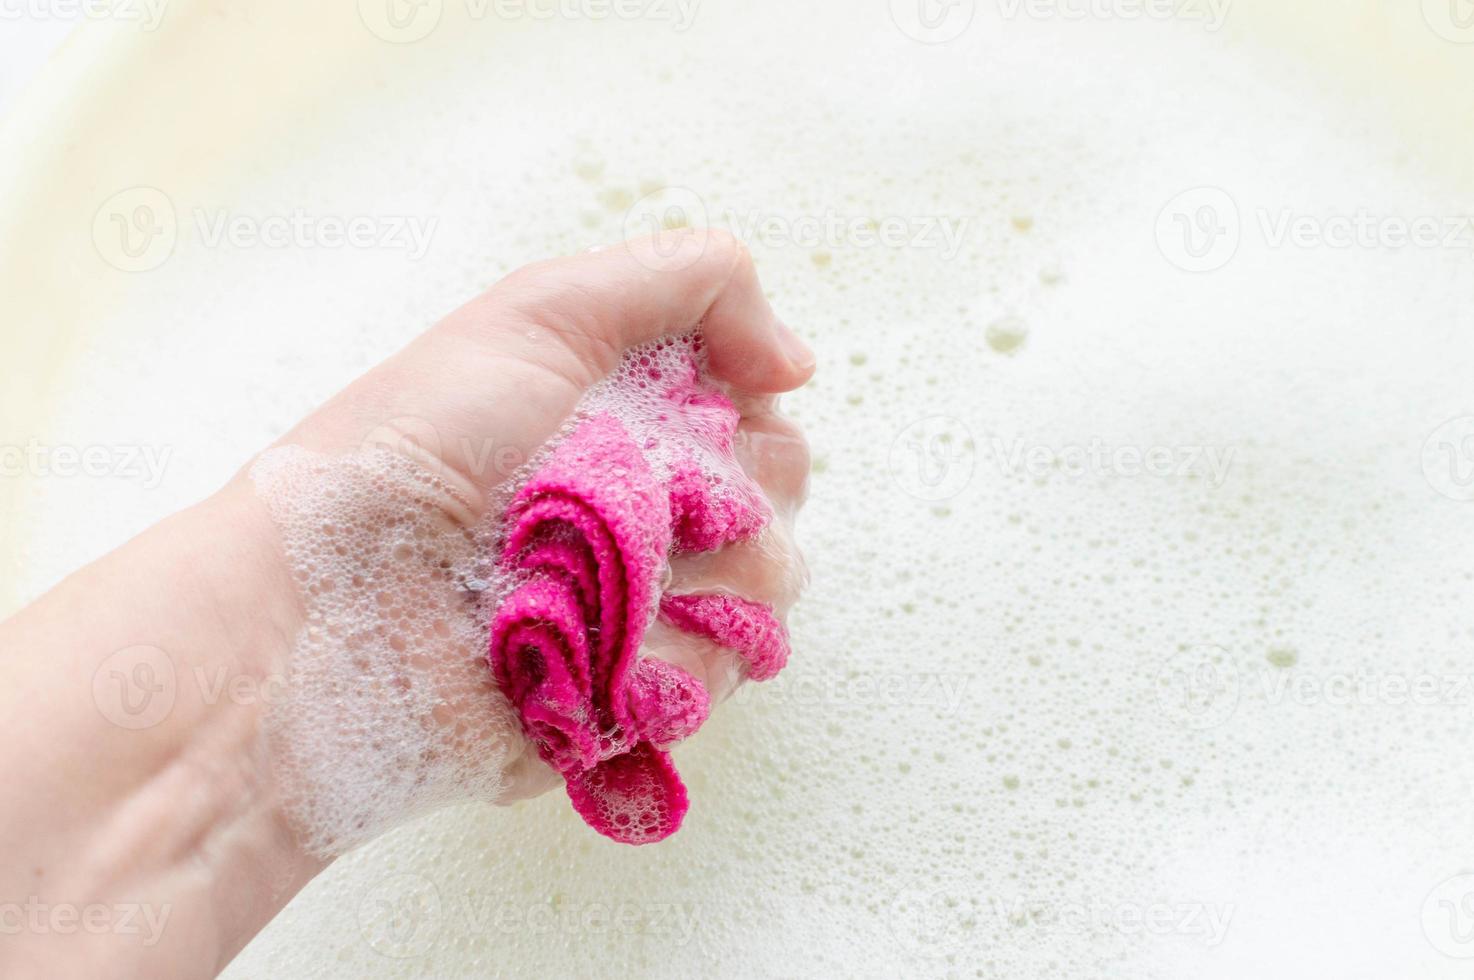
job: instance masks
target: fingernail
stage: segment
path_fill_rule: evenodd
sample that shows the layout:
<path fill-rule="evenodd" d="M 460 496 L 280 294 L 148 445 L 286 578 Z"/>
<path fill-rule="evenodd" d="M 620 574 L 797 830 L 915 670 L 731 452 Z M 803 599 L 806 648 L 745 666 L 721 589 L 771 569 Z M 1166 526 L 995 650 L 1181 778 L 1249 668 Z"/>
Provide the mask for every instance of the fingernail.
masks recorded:
<path fill-rule="evenodd" d="M 816 362 L 816 356 L 812 349 L 793 331 L 780 321 L 776 321 L 778 338 L 781 350 L 796 370 L 804 372 L 813 368 Z"/>

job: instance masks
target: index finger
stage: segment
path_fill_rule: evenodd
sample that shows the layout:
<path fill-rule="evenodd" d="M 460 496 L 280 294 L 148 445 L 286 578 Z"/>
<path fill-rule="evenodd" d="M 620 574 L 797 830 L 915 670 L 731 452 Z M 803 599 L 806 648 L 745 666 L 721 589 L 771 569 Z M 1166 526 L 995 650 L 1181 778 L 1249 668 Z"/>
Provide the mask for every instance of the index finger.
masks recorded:
<path fill-rule="evenodd" d="M 701 324 L 713 377 L 751 393 L 779 393 L 799 387 L 814 373 L 815 354 L 775 313 L 762 290 L 750 251 L 730 233 L 715 229 L 681 228 L 572 256 L 533 264 L 512 273 L 464 311 L 475 316 L 490 314 L 490 322 L 534 327 L 532 336 L 523 335 L 524 355 L 538 358 L 584 388 L 613 371 L 623 350 L 660 337 L 686 332 Z"/>

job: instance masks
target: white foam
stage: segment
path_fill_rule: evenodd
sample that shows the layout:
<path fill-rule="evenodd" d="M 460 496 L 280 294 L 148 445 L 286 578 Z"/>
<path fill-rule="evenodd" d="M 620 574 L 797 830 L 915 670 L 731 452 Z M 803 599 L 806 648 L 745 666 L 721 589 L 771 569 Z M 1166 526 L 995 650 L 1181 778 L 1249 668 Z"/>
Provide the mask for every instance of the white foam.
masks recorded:
<path fill-rule="evenodd" d="M 288 446 L 263 453 L 250 475 L 279 527 L 304 608 L 305 624 L 285 667 L 287 696 L 273 700 L 268 720 L 272 757 L 296 828 L 309 848 L 333 856 L 376 836 L 404 820 L 454 801 L 500 798 L 504 769 L 523 748 L 517 721 L 486 667 L 488 562 L 495 526 L 467 528 L 449 519 L 433 502 L 445 489 L 423 469 L 385 447 L 335 459 Z"/>

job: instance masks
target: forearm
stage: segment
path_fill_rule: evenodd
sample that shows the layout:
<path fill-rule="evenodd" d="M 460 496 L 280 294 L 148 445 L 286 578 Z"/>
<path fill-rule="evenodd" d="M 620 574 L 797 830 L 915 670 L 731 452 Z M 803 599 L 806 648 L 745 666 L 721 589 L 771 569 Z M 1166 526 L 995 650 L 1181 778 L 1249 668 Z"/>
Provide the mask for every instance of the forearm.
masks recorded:
<path fill-rule="evenodd" d="M 205 503 L 172 517 L 70 578 L 0 628 L 0 712 L 6 736 L 0 743 L 0 772 L 5 772 L 9 804 L 0 813 L 0 976 L 212 976 L 321 866 L 300 851 L 283 816 L 268 759 L 264 718 L 300 620 L 269 519 L 242 480 Z"/>

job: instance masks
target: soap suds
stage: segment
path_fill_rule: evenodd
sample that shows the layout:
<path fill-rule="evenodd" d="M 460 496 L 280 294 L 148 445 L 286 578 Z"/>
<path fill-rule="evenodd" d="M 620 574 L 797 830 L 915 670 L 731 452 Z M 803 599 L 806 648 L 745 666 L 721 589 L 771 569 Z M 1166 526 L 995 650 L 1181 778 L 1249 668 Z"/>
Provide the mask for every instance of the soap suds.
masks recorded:
<path fill-rule="evenodd" d="M 383 446 L 333 458 L 288 445 L 265 452 L 253 466 L 250 476 L 278 526 L 305 611 L 305 625 L 284 668 L 289 694 L 269 705 L 268 732 L 273 762 L 298 833 L 309 848 L 323 855 L 339 854 L 416 815 L 459 800 L 499 798 L 503 768 L 520 745 L 519 725 L 485 667 L 487 554 L 494 528 L 468 529 L 446 518 L 433 502 L 446 488 L 414 462 Z"/>

